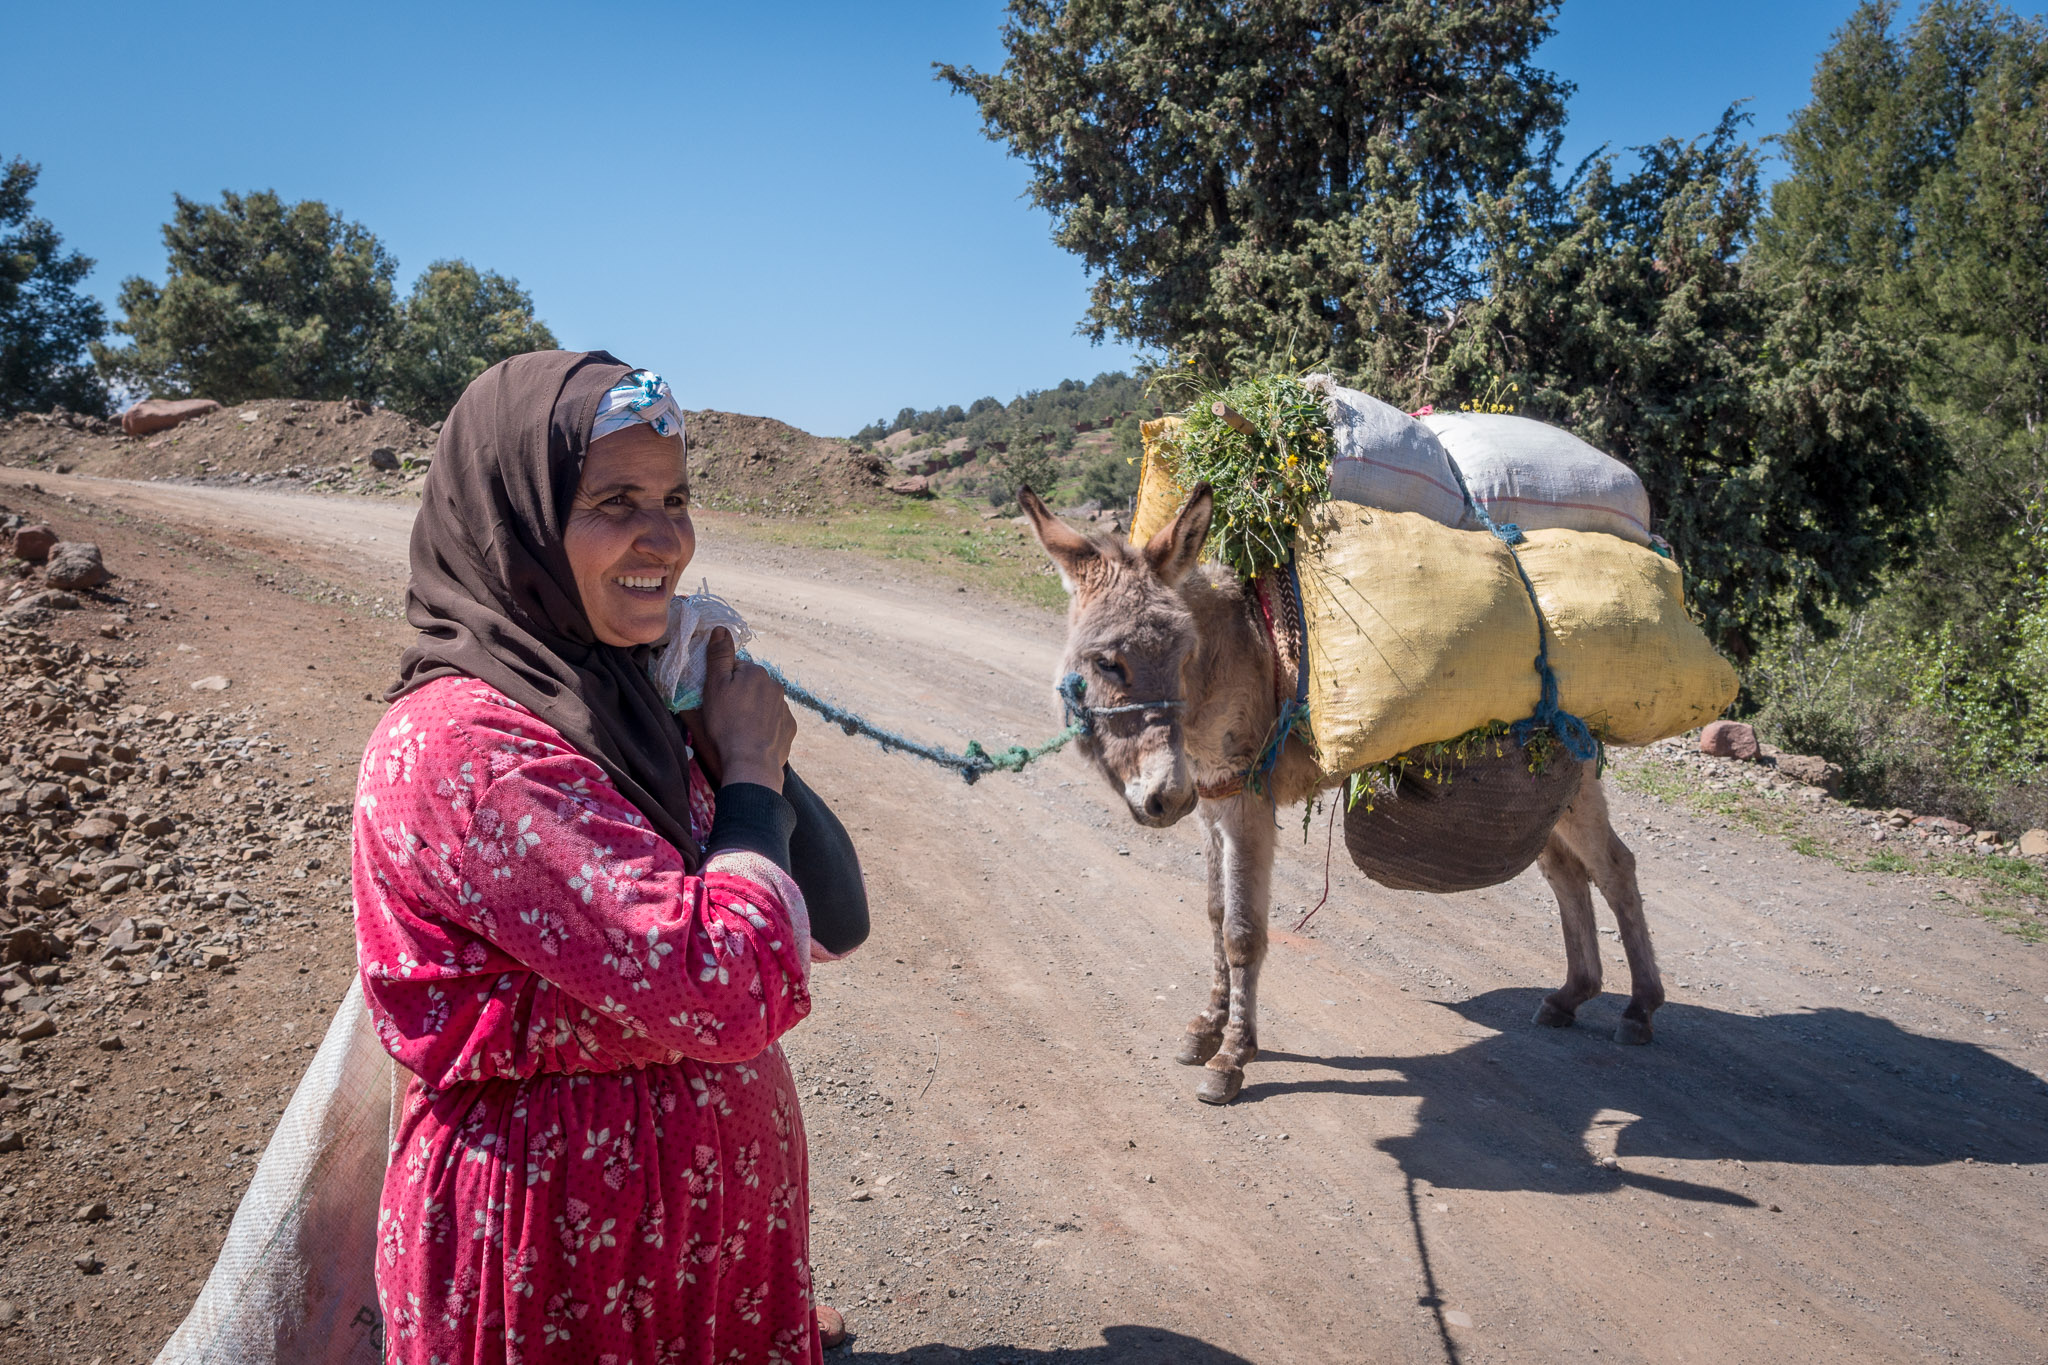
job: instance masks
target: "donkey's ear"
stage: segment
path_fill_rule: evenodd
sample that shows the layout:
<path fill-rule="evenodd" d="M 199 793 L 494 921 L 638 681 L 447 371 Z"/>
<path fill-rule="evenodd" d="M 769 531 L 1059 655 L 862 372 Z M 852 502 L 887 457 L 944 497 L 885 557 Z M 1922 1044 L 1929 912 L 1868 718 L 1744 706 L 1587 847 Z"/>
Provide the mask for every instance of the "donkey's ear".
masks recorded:
<path fill-rule="evenodd" d="M 1029 487 L 1025 486 L 1018 489 L 1018 500 L 1031 525 L 1034 534 L 1060 574 L 1063 586 L 1071 595 L 1098 558 L 1098 551 L 1090 540 L 1061 521 Z"/>
<path fill-rule="evenodd" d="M 1198 485 L 1174 520 L 1154 535 L 1145 546 L 1144 556 L 1158 575 L 1168 586 L 1177 586 L 1197 566 L 1211 524 L 1213 512 L 1213 495 L 1209 484 L 1204 482 Z"/>

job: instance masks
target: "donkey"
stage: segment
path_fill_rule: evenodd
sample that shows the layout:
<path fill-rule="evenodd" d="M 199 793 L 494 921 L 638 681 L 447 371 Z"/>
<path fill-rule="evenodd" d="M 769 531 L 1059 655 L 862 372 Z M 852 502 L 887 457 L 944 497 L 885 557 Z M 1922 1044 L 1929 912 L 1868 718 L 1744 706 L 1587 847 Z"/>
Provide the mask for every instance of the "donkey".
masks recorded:
<path fill-rule="evenodd" d="M 1210 1104 L 1234 1100 L 1257 1053 L 1257 985 L 1266 950 L 1277 808 L 1307 800 L 1328 785 L 1312 755 L 1297 741 L 1286 741 L 1260 795 L 1247 790 L 1243 779 L 1279 716 L 1273 689 L 1274 651 L 1251 595 L 1232 571 L 1199 563 L 1214 509 L 1207 484 L 1198 487 L 1174 520 L 1140 548 L 1102 534 L 1084 534 L 1062 523 L 1029 488 L 1018 493 L 1024 512 L 1069 594 L 1069 631 L 1059 676 L 1081 676 L 1092 723 L 1076 746 L 1115 786 L 1138 824 L 1169 827 L 1194 810 L 1203 829 L 1214 964 L 1208 1005 L 1189 1022 L 1176 1061 L 1206 1067 L 1196 1097 Z M 1589 767 L 1578 792 L 1555 824 L 1537 862 L 1560 906 L 1567 959 L 1566 982 L 1540 1005 L 1534 1022 L 1556 1028 L 1572 1025 L 1578 1007 L 1601 992 L 1602 968 L 1590 887 L 1597 885 L 1618 923 L 1631 975 L 1630 999 L 1614 1037 L 1620 1043 L 1647 1044 L 1664 992 L 1643 912 L 1633 854 L 1611 829 L 1605 789 Z"/>

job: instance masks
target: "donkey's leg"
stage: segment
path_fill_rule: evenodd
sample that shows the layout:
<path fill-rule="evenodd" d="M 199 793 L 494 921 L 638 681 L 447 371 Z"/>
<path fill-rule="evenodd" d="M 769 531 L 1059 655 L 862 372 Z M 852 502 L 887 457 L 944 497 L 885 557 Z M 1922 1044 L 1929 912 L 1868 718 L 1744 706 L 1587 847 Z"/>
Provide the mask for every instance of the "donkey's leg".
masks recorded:
<path fill-rule="evenodd" d="M 1228 1014 L 1221 1043 L 1197 1089 L 1197 1098 L 1207 1103 L 1224 1104 L 1235 1098 L 1243 1084 L 1243 1070 L 1257 1055 L 1257 984 L 1266 951 L 1275 826 L 1272 806 L 1247 792 L 1221 805 L 1216 823 L 1220 838 L 1223 905 L 1222 946 L 1229 970 Z"/>
<path fill-rule="evenodd" d="M 1229 1013 L 1230 967 L 1224 940 L 1225 913 L 1223 836 L 1215 815 L 1215 803 L 1204 801 L 1197 808 L 1204 841 L 1207 910 L 1212 929 L 1213 953 L 1212 982 L 1207 1006 L 1188 1023 L 1176 1060 L 1182 1065 L 1201 1065 L 1215 1055 L 1221 1043 Z"/>
<path fill-rule="evenodd" d="M 1534 1018 L 1538 1024 L 1562 1028 L 1572 1024 L 1578 1007 L 1601 992 L 1602 973 L 1588 870 L 1559 830 L 1554 828 L 1537 862 L 1559 905 L 1567 959 L 1567 977 L 1563 986 L 1540 1005 Z"/>
<path fill-rule="evenodd" d="M 1564 837 L 1588 871 L 1615 916 L 1631 975 L 1631 998 L 1614 1035 L 1617 1042 L 1644 1045 L 1652 1040 L 1652 1016 L 1666 999 L 1641 900 L 1634 855 L 1612 830 L 1604 789 L 1598 780 L 1588 780 L 1571 808 L 1562 817 L 1554 837 Z"/>

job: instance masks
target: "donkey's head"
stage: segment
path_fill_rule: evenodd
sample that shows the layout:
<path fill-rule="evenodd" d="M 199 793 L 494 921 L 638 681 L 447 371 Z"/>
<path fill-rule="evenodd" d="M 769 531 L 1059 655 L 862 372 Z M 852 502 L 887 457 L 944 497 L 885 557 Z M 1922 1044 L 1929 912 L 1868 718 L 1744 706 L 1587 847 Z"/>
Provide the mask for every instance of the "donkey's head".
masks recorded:
<path fill-rule="evenodd" d="M 1139 824 L 1169 826 L 1192 810 L 1197 798 L 1195 779 L 1185 754 L 1182 727 L 1188 696 L 1188 670 L 1198 641 L 1195 621 L 1176 589 L 1198 563 L 1214 506 L 1207 484 L 1199 486 L 1174 521 L 1140 547 L 1103 535 L 1085 535 L 1062 523 L 1029 488 L 1018 495 L 1039 542 L 1056 566 L 1070 597 L 1069 634 L 1059 676 L 1074 672 L 1082 678 L 1093 725 L 1078 747 L 1117 787 Z"/>

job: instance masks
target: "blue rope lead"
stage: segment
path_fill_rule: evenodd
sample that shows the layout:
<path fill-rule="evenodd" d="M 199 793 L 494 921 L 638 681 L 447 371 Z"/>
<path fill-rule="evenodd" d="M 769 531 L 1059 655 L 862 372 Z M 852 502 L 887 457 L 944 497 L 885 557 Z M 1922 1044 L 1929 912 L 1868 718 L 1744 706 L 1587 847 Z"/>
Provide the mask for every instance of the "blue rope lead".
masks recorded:
<path fill-rule="evenodd" d="M 1060 749 L 1091 728 L 1091 715 L 1144 707 L 1088 708 L 1084 703 L 1085 682 L 1078 674 L 1069 673 L 1058 687 L 1069 723 L 1063 733 L 1034 747 L 1011 746 L 991 755 L 979 741 L 970 740 L 962 753 L 955 753 L 939 746 L 922 743 L 883 728 L 819 696 L 789 678 L 774 665 L 755 659 L 782 686 L 787 697 L 836 725 L 848 735 L 863 735 L 887 750 L 906 753 L 956 771 L 969 786 L 992 771 L 1021 771 L 1026 765 Z"/>

